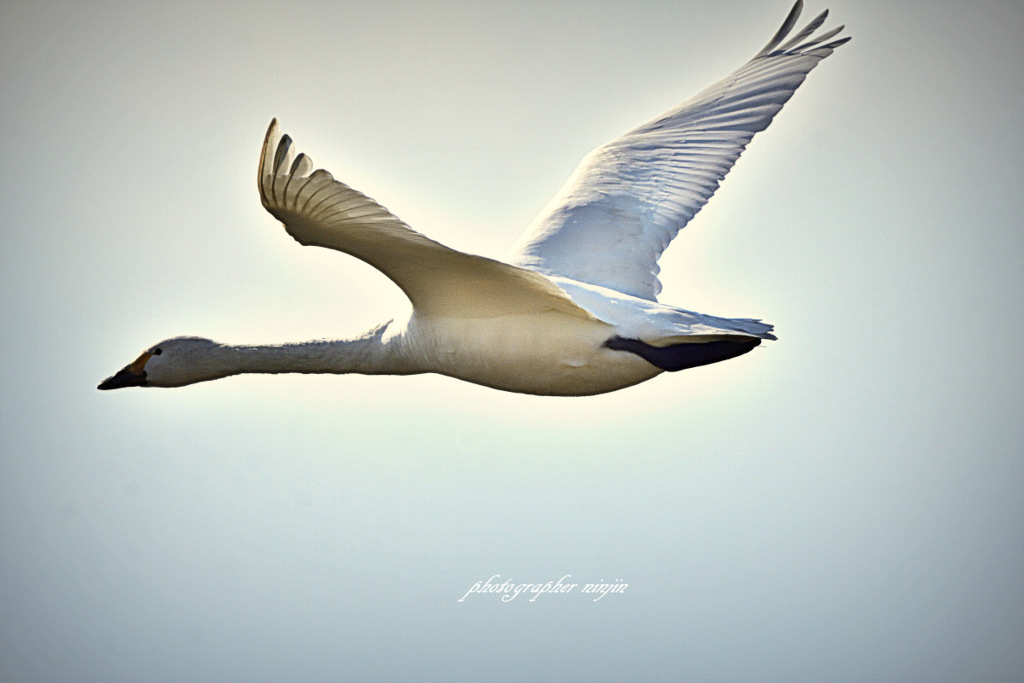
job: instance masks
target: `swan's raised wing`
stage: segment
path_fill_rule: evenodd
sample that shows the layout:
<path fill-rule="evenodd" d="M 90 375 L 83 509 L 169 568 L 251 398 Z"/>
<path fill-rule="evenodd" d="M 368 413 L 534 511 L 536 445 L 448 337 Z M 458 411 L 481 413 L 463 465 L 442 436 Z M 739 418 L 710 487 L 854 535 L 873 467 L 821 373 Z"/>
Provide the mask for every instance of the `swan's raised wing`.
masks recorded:
<path fill-rule="evenodd" d="M 282 135 L 275 118 L 267 131 L 260 162 L 258 184 L 263 206 L 283 223 L 288 233 L 303 245 L 314 245 L 342 251 L 363 260 L 381 271 L 398 285 L 409 298 L 418 314 L 463 317 L 483 317 L 550 310 L 561 310 L 586 318 L 591 317 L 547 278 L 535 272 L 451 249 L 418 233 L 372 199 L 336 180 L 325 170 L 315 170 L 311 159 L 304 154 L 293 156 L 291 137 Z"/>
<path fill-rule="evenodd" d="M 812 37 L 826 19 L 827 10 L 786 42 L 803 6 L 798 0 L 780 30 L 757 55 L 729 76 L 664 115 L 589 153 L 562 189 L 534 221 L 513 249 L 512 263 L 544 273 L 603 286 L 653 301 L 660 290 L 657 260 L 673 238 L 706 203 L 756 132 L 763 130 L 817 64 L 850 38 L 831 40 L 843 26 Z"/>

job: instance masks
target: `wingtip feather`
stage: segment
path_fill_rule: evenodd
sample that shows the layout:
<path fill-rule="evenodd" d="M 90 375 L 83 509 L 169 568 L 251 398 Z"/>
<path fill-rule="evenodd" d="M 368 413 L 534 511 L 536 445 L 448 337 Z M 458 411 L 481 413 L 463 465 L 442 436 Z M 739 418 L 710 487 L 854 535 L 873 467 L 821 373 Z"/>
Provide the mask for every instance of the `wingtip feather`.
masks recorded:
<path fill-rule="evenodd" d="M 847 36 L 822 46 L 822 49 L 826 49 L 833 50 L 846 43 L 852 40 L 852 36 Z"/>
<path fill-rule="evenodd" d="M 293 177 L 303 178 L 309 175 L 313 170 L 313 161 L 304 153 L 300 153 L 295 159 L 290 168 L 289 175 Z"/>
<path fill-rule="evenodd" d="M 782 53 L 787 54 L 801 54 L 808 53 L 812 48 L 817 51 L 826 50 L 831 50 L 851 40 L 847 37 L 819 46 L 819 44 L 837 34 L 844 26 L 828 31 L 823 35 L 811 39 L 812 34 L 823 25 L 829 14 L 829 10 L 825 9 L 795 35 L 786 41 L 796 24 L 803 9 L 802 0 L 797 0 L 793 7 L 780 28 L 768 43 L 755 55 L 754 59 L 762 58 L 774 54 Z"/>
<path fill-rule="evenodd" d="M 267 177 L 273 175 L 273 156 L 269 152 L 274 144 L 274 140 L 279 136 L 280 132 L 278 121 L 275 116 L 270 123 L 266 132 L 260 156 L 258 167 L 258 181 L 257 185 L 260 193 L 261 199 L 266 206 L 267 198 L 264 184 Z"/>
<path fill-rule="evenodd" d="M 802 0 L 797 0 L 781 26 L 772 38 L 755 56 L 755 58 L 764 56 L 776 48 L 792 30 L 798 20 L 803 8 L 803 4 Z"/>

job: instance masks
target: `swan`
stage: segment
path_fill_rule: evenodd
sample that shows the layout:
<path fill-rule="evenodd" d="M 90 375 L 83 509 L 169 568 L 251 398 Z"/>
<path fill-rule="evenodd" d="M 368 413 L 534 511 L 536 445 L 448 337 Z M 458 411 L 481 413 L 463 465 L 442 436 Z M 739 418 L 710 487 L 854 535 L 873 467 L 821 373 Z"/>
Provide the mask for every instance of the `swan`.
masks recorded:
<path fill-rule="evenodd" d="M 706 203 L 754 135 L 765 128 L 814 67 L 850 37 L 835 38 L 844 26 L 816 34 L 828 15 L 827 10 L 790 38 L 803 7 L 799 0 L 768 44 L 736 71 L 665 114 L 592 151 L 524 233 L 505 262 L 456 251 L 417 232 L 372 199 L 333 178 L 294 147 L 274 118 L 266 134 L 258 169 L 258 190 L 263 205 L 298 243 L 335 249 L 367 262 L 395 282 L 413 304 L 409 315 L 383 323 L 355 338 L 274 345 L 229 345 L 198 337 L 172 337 L 153 346 L 97 387 L 102 390 L 136 386 L 177 387 L 243 373 L 347 373 L 403 375 L 433 372 L 501 390 L 539 395 L 594 395 L 635 385 L 662 373 L 714 363 L 745 354 L 765 340 L 775 340 L 772 325 L 757 320 L 714 317 L 659 303 L 658 258 L 674 237 Z"/>

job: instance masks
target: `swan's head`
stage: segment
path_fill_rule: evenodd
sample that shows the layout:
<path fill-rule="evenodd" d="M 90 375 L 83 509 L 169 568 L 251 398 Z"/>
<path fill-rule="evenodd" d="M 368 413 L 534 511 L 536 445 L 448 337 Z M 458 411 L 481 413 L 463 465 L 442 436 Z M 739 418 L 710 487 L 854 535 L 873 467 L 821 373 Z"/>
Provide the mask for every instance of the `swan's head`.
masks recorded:
<path fill-rule="evenodd" d="M 166 340 L 151 347 L 130 364 L 98 385 L 98 389 L 105 390 L 136 386 L 176 387 L 221 377 L 227 374 L 217 361 L 217 350 L 222 349 L 223 345 L 208 339 L 193 337 L 179 337 Z"/>

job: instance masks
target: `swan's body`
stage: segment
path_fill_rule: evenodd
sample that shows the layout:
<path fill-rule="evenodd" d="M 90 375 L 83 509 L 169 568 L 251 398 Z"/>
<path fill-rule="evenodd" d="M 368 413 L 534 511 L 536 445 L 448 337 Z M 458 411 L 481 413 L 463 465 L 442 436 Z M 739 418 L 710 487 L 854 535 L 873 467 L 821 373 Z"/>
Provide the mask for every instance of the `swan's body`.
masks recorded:
<path fill-rule="evenodd" d="M 507 263 L 455 251 L 416 232 L 373 200 L 315 169 L 307 155 L 293 156 L 291 140 L 272 121 L 261 155 L 258 182 L 262 203 L 299 243 L 337 249 L 370 263 L 396 283 L 414 304 L 408 318 L 386 322 L 356 339 L 267 346 L 232 346 L 192 337 L 171 338 L 151 348 L 130 365 L 99 385 L 100 390 L 131 386 L 179 386 L 241 373 L 327 373 L 408 374 L 435 372 L 498 389 L 543 395 L 587 395 L 612 391 L 650 379 L 661 372 L 712 363 L 744 354 L 772 336 L 772 326 L 755 320 L 716 318 L 660 304 L 657 260 L 674 236 L 704 205 L 755 133 L 764 129 L 814 66 L 849 38 L 830 41 L 843 27 L 809 38 L 824 21 L 827 11 L 783 45 L 802 8 L 799 0 L 779 32 L 748 64 L 677 108 L 592 152 L 522 237 Z"/>

